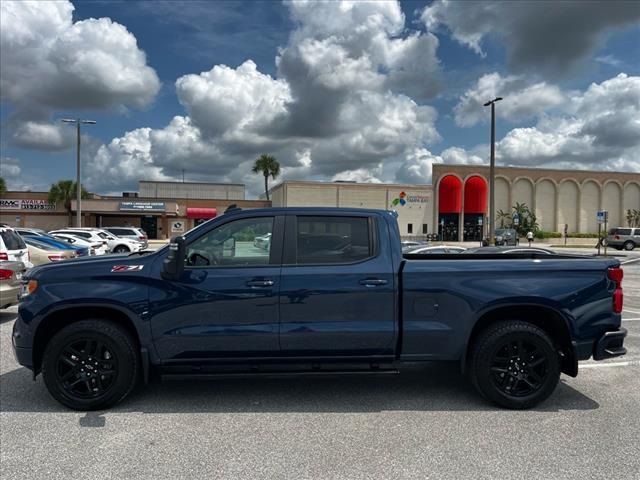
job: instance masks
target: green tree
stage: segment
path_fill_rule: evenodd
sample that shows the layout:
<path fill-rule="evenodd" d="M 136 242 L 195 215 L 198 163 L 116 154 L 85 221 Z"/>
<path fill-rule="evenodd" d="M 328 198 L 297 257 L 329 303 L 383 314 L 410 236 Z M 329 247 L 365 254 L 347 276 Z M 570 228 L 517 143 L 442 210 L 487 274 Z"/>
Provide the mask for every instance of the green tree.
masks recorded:
<path fill-rule="evenodd" d="M 640 227 L 640 210 L 634 209 L 628 209 L 626 213 L 626 217 L 627 225 L 630 227 Z"/>
<path fill-rule="evenodd" d="M 3 177 L 0 177 L 0 196 L 4 195 L 7 191 L 6 183 Z"/>
<path fill-rule="evenodd" d="M 252 168 L 252 173 L 262 173 L 264 176 L 265 188 L 265 192 L 267 201 L 269 201 L 268 180 L 270 176 L 274 179 L 280 174 L 280 165 L 277 160 L 273 156 L 266 154 L 262 154 L 255 162 Z"/>
<path fill-rule="evenodd" d="M 61 180 L 56 183 L 51 185 L 48 195 L 48 201 L 51 203 L 59 203 L 64 205 L 68 215 L 68 222 L 69 226 L 72 226 L 72 218 L 71 201 L 77 197 L 77 183 L 71 180 Z M 82 187 L 81 195 L 83 199 L 88 198 L 89 195 L 87 191 Z"/>
<path fill-rule="evenodd" d="M 512 208 L 511 214 L 500 210 L 497 213 L 497 218 L 500 222 L 500 228 L 511 228 L 515 229 L 520 237 L 524 237 L 531 230 L 535 235 L 540 228 L 536 216 L 529 208 L 526 203 L 517 202 Z M 513 218 L 514 214 L 517 214 L 520 223 L 516 226 L 513 222 Z"/>
<path fill-rule="evenodd" d="M 497 216 L 496 220 L 498 220 L 500 224 L 500 228 L 505 228 L 505 223 L 510 224 L 512 219 L 510 214 L 501 209 L 497 211 Z"/>

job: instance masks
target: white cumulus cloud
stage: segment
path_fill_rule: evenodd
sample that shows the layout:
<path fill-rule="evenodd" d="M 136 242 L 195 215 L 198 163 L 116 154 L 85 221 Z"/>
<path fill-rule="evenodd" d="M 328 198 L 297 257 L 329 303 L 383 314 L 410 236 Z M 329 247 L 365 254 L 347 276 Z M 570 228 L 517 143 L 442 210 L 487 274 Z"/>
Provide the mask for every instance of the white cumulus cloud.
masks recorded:
<path fill-rule="evenodd" d="M 508 75 L 503 77 L 498 73 L 492 73 L 481 76 L 475 85 L 464 93 L 459 102 L 454 108 L 455 120 L 459 126 L 468 127 L 491 118 L 483 104 L 497 97 L 501 97 L 505 100 L 496 105 L 500 117 L 513 121 L 521 120 L 547 112 L 551 108 L 561 105 L 566 101 L 565 94 L 556 86 L 541 82 L 529 84 L 525 76 Z"/>
<path fill-rule="evenodd" d="M 160 83 L 154 70 L 146 64 L 146 54 L 138 48 L 136 39 L 125 27 L 107 18 L 82 20 L 74 23 L 72 19 L 73 5 L 67 1 L 7 1 L 0 2 L 0 88 L 3 100 L 12 105 L 12 118 L 8 124 L 20 146 L 27 147 L 60 149 L 64 144 L 64 134 L 55 132 L 57 127 L 46 128 L 43 123 L 47 122 L 56 109 L 114 109 L 130 107 L 142 108 L 150 104 L 160 88 Z M 34 134 L 28 140 L 25 133 Z"/>

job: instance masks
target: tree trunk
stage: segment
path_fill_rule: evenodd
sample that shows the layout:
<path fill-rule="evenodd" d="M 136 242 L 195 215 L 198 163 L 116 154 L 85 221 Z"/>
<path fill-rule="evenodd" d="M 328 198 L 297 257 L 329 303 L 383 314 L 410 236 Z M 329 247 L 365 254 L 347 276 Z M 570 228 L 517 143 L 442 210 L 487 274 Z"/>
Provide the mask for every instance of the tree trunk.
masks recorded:
<path fill-rule="evenodd" d="M 265 188 L 266 200 L 269 201 L 268 183 L 268 175 L 266 172 L 264 176 L 265 180 Z"/>

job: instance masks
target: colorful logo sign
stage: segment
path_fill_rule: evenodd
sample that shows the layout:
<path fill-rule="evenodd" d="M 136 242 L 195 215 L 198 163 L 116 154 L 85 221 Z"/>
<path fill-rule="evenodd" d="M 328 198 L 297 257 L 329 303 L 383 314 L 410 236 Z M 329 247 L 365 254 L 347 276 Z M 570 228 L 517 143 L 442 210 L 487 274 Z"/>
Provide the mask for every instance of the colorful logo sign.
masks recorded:
<path fill-rule="evenodd" d="M 402 191 L 397 198 L 393 199 L 392 203 L 391 201 L 392 206 L 397 206 L 398 204 L 402 206 L 404 206 L 406 203 L 406 199 L 405 201 L 406 195 L 407 194 L 403 191 Z"/>

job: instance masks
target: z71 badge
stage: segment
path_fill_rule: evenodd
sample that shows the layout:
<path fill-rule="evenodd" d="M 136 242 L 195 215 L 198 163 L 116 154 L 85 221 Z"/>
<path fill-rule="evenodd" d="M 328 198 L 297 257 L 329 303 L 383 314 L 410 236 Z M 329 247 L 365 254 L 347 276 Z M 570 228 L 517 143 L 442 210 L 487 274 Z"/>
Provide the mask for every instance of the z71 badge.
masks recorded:
<path fill-rule="evenodd" d="M 111 272 L 131 272 L 140 271 L 143 269 L 143 265 L 117 265 L 112 267 Z"/>

